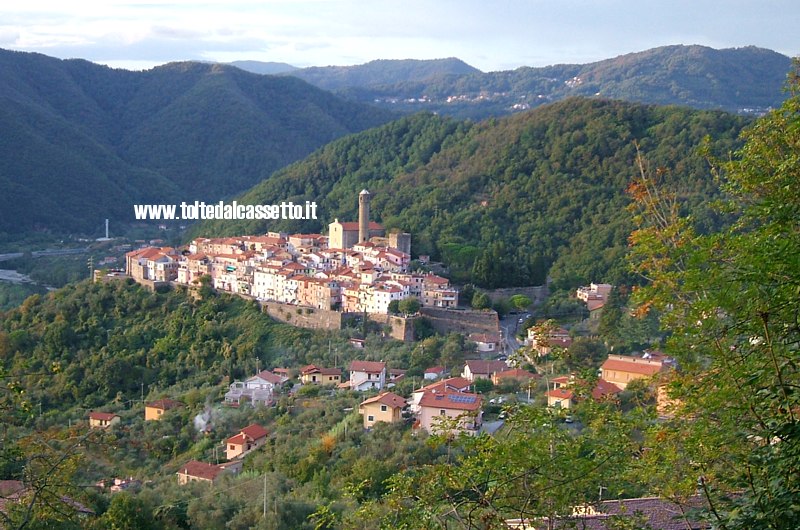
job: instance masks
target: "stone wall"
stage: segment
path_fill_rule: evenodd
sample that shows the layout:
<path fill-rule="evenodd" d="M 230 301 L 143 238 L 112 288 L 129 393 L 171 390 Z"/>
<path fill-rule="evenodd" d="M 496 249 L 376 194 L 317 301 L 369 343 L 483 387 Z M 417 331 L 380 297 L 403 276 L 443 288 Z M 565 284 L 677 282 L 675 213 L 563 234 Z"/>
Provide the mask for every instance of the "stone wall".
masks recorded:
<path fill-rule="evenodd" d="M 423 317 L 428 319 L 437 333 L 446 334 L 453 332 L 460 333 L 467 335 L 471 333 L 478 333 L 495 332 L 499 331 L 499 321 L 496 311 L 453 310 L 434 308 L 422 308 L 420 311 Z"/>
<path fill-rule="evenodd" d="M 406 342 L 410 342 L 414 341 L 414 327 L 413 323 L 416 317 L 406 317 L 393 315 L 369 314 L 367 318 L 371 321 L 376 322 L 382 325 L 388 325 L 392 328 L 389 333 L 392 338 Z"/>
<path fill-rule="evenodd" d="M 260 301 L 263 312 L 276 320 L 299 327 L 314 329 L 318 329 L 337 330 L 342 328 L 344 317 L 346 315 L 340 312 L 271 301 Z"/>
<path fill-rule="evenodd" d="M 490 297 L 493 303 L 502 298 L 507 299 L 514 295 L 519 294 L 525 295 L 533 301 L 533 305 L 537 305 L 543 302 L 549 294 L 547 286 L 533 286 L 529 287 L 522 287 L 506 288 L 491 290 L 479 289 Z"/>

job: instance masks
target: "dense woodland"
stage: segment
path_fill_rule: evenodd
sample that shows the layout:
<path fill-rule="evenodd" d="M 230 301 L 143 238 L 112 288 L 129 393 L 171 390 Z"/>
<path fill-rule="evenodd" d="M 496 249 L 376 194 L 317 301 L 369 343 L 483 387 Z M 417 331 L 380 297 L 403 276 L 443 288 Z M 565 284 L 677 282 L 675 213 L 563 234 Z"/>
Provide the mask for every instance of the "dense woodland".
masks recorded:
<path fill-rule="evenodd" d="M 331 143 L 304 160 L 274 174 L 238 200 L 252 204 L 312 200 L 319 202 L 320 221 L 278 221 L 205 222 L 194 229 L 194 235 L 231 235 L 279 229 L 310 232 L 324 231 L 333 219 L 356 220 L 358 192 L 365 187 L 372 193 L 371 215 L 390 229 L 400 229 L 412 233 L 412 253 L 429 255 L 446 263 L 455 282 L 471 281 L 485 288 L 542 284 L 549 275 L 556 289 L 572 287 L 602 278 L 615 283 L 633 281 L 623 262 L 632 225 L 625 190 L 633 174 L 637 146 L 653 164 L 667 168 L 687 199 L 687 205 L 707 228 L 716 224 L 716 217 L 700 206 L 716 193 L 707 162 L 698 149 L 706 136 L 713 137 L 712 151 L 725 154 L 735 147 L 737 135 L 748 120 L 730 114 L 671 107 L 653 107 L 612 101 L 575 98 L 519 115 L 475 124 L 421 113 Z"/>
<path fill-rule="evenodd" d="M 196 63 L 174 63 L 142 72 L 112 69 L 81 60 L 60 60 L 37 54 L 0 50 L 0 127 L 6 132 L 0 145 L 0 211 L 0 235 L 46 229 L 62 234 L 77 232 L 100 236 L 103 220 L 133 222 L 133 203 L 172 203 L 176 201 L 215 200 L 242 191 L 268 177 L 274 171 L 338 137 L 389 121 L 394 115 L 384 110 L 346 101 L 296 79 L 256 75 L 233 67 Z"/>

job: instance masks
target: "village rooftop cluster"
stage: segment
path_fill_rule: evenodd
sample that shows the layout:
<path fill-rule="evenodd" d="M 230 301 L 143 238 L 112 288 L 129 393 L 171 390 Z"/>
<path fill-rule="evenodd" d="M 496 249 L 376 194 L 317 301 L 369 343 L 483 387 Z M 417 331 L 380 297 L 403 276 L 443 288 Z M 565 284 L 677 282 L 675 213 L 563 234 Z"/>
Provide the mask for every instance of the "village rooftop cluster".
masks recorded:
<path fill-rule="evenodd" d="M 126 274 L 137 281 L 158 283 L 168 282 L 189 286 L 197 285 L 203 277 L 208 277 L 215 289 L 258 299 L 318 309 L 358 313 L 388 314 L 391 302 L 415 297 L 423 307 L 453 308 L 458 304 L 458 290 L 450 286 L 448 279 L 434 275 L 410 272 L 411 235 L 405 232 L 387 232 L 380 224 L 369 220 L 370 193 L 364 189 L 359 195 L 359 222 L 341 222 L 337 219 L 329 225 L 329 234 L 291 234 L 271 232 L 264 235 L 220 238 L 197 238 L 185 249 L 146 247 L 126 253 Z"/>

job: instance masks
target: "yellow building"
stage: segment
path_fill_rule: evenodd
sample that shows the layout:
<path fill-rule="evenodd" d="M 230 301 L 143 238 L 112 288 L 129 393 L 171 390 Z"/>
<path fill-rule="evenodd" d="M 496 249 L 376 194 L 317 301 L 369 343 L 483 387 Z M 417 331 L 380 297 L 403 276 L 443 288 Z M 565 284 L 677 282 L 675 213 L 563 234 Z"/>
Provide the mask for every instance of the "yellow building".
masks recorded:
<path fill-rule="evenodd" d="M 378 422 L 383 422 L 392 423 L 401 421 L 401 414 L 402 410 L 406 405 L 405 399 L 398 395 L 391 392 L 384 392 L 361 403 L 359 407 L 359 413 L 363 416 L 364 428 L 368 429 Z"/>
<path fill-rule="evenodd" d="M 330 368 L 318 367 L 312 364 L 307 366 L 301 370 L 301 383 L 305 385 L 307 384 L 328 385 L 333 386 L 341 383 L 341 369 L 337 368 Z"/>
<path fill-rule="evenodd" d="M 166 411 L 184 406 L 181 402 L 173 400 L 167 398 L 163 398 L 146 404 L 145 409 L 145 421 L 154 420 L 160 420 L 162 416 Z"/>

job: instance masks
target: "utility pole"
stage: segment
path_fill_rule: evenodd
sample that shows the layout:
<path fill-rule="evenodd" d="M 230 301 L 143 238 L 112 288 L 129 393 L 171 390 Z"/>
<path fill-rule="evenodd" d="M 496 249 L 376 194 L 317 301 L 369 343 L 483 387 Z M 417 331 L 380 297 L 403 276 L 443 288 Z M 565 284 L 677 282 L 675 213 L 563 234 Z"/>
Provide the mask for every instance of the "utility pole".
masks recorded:
<path fill-rule="evenodd" d="M 93 256 L 90 255 L 87 261 L 87 265 L 89 272 L 89 274 L 90 280 L 93 276 Z"/>
<path fill-rule="evenodd" d="M 264 478 L 263 485 L 263 498 L 264 496 L 263 505 L 263 513 L 262 517 L 266 519 L 267 507 L 267 477 L 266 472 L 263 477 Z"/>

